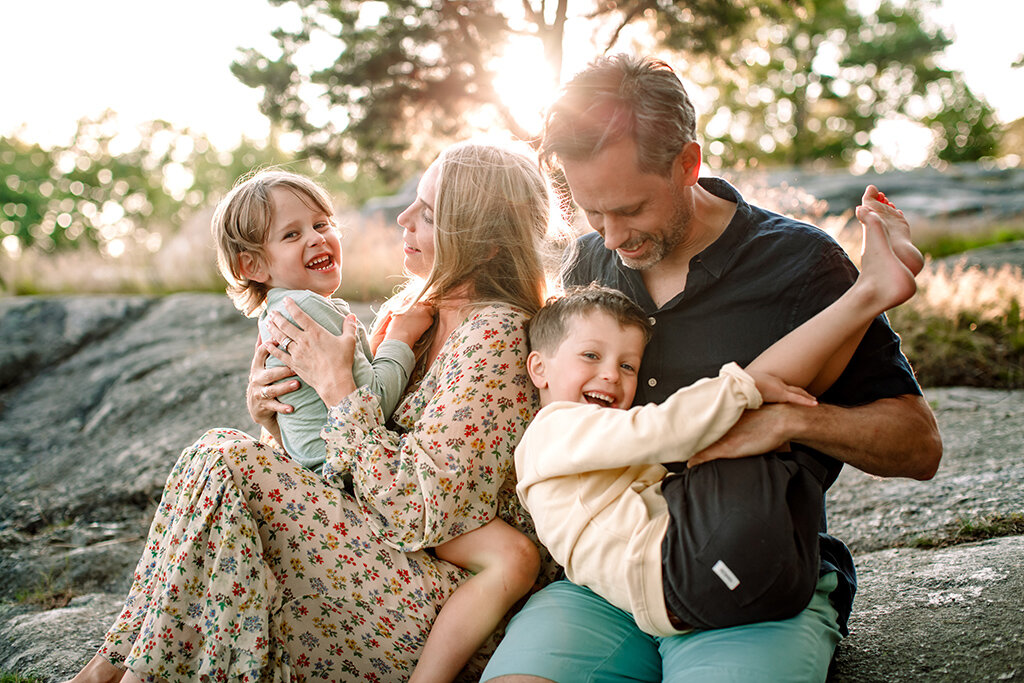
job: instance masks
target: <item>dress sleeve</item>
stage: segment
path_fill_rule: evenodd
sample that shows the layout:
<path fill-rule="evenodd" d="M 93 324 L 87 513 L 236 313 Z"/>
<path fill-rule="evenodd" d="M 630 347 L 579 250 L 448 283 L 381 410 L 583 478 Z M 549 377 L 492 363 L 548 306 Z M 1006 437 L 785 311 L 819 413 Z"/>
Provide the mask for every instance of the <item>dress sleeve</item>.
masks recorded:
<path fill-rule="evenodd" d="M 498 314 L 478 314 L 454 331 L 412 400 L 424 402 L 419 418 L 406 433 L 387 428 L 377 401 L 367 389 L 360 388 L 330 410 L 324 434 L 327 445 L 327 472 L 352 470 L 355 494 L 363 513 L 382 541 L 405 552 L 436 546 L 480 526 L 494 518 L 499 490 L 513 468 L 514 450 L 533 412 L 532 389 L 525 371 L 526 343 L 521 316 L 508 311 Z"/>

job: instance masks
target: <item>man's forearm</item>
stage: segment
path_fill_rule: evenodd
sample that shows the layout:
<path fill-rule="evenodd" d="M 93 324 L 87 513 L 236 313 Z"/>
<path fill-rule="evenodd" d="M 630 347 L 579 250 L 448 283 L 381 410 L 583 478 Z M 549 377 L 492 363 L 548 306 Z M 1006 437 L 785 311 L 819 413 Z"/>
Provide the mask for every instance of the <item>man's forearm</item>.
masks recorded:
<path fill-rule="evenodd" d="M 905 395 L 896 398 L 882 399 L 866 405 L 848 408 L 825 404 L 810 408 L 789 405 L 777 406 L 785 411 L 783 430 L 790 441 L 801 443 L 822 452 L 870 474 L 888 477 L 900 476 L 923 480 L 930 479 L 936 473 L 942 453 L 941 439 L 933 413 L 922 396 Z"/>
<path fill-rule="evenodd" d="M 879 400 L 863 406 L 847 408 L 826 404 L 808 407 L 791 404 L 768 404 L 757 410 L 748 410 L 726 435 L 686 463 L 691 467 L 713 459 L 747 457 L 779 449 L 790 442 L 801 443 L 873 475 L 892 477 L 898 476 L 926 480 L 935 475 L 942 453 L 942 444 L 934 416 L 922 396 L 905 395 L 899 397 Z"/>

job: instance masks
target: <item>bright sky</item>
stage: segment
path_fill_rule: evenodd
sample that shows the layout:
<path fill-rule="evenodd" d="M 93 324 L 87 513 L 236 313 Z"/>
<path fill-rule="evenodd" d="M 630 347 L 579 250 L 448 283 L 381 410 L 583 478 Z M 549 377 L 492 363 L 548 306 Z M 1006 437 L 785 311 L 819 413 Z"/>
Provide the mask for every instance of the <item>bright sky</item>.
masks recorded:
<path fill-rule="evenodd" d="M 218 146 L 232 146 L 241 135 L 264 137 L 268 124 L 257 111 L 258 91 L 241 85 L 228 70 L 240 46 L 272 49 L 271 29 L 277 25 L 281 10 L 262 0 L 179 0 L 170 3 L 141 0 L 32 0 L 0 3 L 0 25 L 5 29 L 0 48 L 0 136 L 22 129 L 22 137 L 45 145 L 64 144 L 69 140 L 79 117 L 99 115 L 105 108 L 115 109 L 124 125 L 160 118 L 207 133 Z M 947 52 L 947 67 L 962 70 L 970 86 L 988 100 L 1004 123 L 1024 116 L 1024 69 L 1010 69 L 1010 65 L 1024 50 L 1019 27 L 1024 24 L 1024 3 L 1019 0 L 943 0 L 935 18 L 954 33 L 957 41 Z"/>

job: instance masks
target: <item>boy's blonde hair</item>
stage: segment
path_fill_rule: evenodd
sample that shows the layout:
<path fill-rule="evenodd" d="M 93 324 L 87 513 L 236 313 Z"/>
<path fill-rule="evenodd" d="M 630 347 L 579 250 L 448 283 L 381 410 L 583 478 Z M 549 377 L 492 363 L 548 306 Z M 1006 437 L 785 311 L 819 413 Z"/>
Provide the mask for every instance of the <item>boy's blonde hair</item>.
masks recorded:
<path fill-rule="evenodd" d="M 455 289 L 467 284 L 475 307 L 498 303 L 515 306 L 531 315 L 541 307 L 546 293 L 544 260 L 549 246 L 548 233 L 553 216 L 552 192 L 535 156 L 503 146 L 471 142 L 454 145 L 442 153 L 438 160 L 439 167 L 434 234 L 434 261 L 431 271 L 417 293 L 395 297 L 398 306 L 409 300 L 442 300 Z M 432 342 L 432 333 L 424 335 L 417 347 L 417 358 Z"/>
<path fill-rule="evenodd" d="M 645 346 L 649 341 L 652 333 L 652 327 L 648 317 L 639 306 L 621 292 L 595 283 L 585 286 L 569 288 L 563 296 L 549 298 L 543 308 L 529 321 L 528 330 L 530 349 L 545 354 L 554 354 L 568 335 L 571 322 L 575 318 L 597 312 L 601 312 L 616 320 L 621 327 L 634 327 L 642 332 Z"/>
<path fill-rule="evenodd" d="M 217 206 L 211 222 L 211 228 L 217 248 L 218 267 L 228 284 L 226 291 L 238 309 L 250 316 L 266 301 L 268 289 L 265 284 L 251 280 L 243 274 L 240 263 L 242 254 L 248 253 L 256 260 L 264 259 L 264 247 L 274 216 L 274 208 L 269 192 L 275 188 L 286 188 L 312 209 L 320 211 L 332 218 L 334 211 L 330 197 L 322 187 L 311 179 L 291 172 L 279 170 L 261 170 L 247 176 L 243 176 Z"/>

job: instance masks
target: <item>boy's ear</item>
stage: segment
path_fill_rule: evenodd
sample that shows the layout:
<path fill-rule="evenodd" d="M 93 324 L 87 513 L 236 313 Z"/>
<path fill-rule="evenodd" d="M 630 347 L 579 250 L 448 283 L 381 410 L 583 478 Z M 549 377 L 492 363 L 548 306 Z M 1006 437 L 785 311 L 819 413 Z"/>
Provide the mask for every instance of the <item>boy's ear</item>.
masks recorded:
<path fill-rule="evenodd" d="M 258 255 L 252 252 L 244 252 L 239 255 L 239 269 L 242 275 L 252 281 L 264 283 L 268 278 L 268 274 L 262 258 Z"/>
<path fill-rule="evenodd" d="M 544 374 L 545 370 L 543 358 L 538 351 L 532 351 L 528 356 L 526 364 L 527 370 L 531 380 L 538 389 L 543 389 L 547 388 L 548 384 Z"/>

